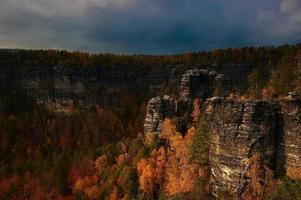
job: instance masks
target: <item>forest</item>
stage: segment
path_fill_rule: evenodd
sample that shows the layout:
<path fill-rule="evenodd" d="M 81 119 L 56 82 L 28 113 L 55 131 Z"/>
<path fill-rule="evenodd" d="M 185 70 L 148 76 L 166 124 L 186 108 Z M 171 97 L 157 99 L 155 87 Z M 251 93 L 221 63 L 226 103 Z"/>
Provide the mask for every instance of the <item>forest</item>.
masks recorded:
<path fill-rule="evenodd" d="M 300 45 L 285 45 L 277 47 L 272 46 L 218 49 L 210 51 L 194 52 L 189 52 L 177 55 L 134 55 L 112 54 L 94 54 L 82 52 L 70 52 L 62 50 L 42 50 L 0 49 L 0 67 L 25 67 L 46 66 L 83 67 L 102 67 L 111 68 L 123 66 L 130 67 L 141 67 L 152 66 L 157 64 L 161 65 L 180 64 L 190 65 L 195 64 L 249 64 L 258 65 L 262 64 L 270 66 L 279 64 L 280 62 L 285 60 L 285 57 L 294 56 L 300 51 Z"/>
<path fill-rule="evenodd" d="M 105 199 L 109 200 L 152 199 L 213 199 L 209 192 L 208 183 L 208 129 L 202 114 L 202 102 L 197 98 L 193 104 L 191 119 L 197 123 L 191 123 L 185 133 L 178 132 L 173 121 L 169 119 L 164 120 L 163 131 L 158 135 L 145 135 L 142 128 L 145 115 L 146 101 L 130 91 L 120 96 L 122 104 L 117 107 L 111 106 L 103 107 L 99 105 L 87 110 L 80 110 L 75 107 L 73 113 L 69 115 L 53 113 L 37 103 L 30 97 L 12 93 L 1 97 L 0 106 L 0 200 L 15 199 L 61 199 L 72 200 Z M 289 92 L 301 93 L 301 45 L 294 45 L 221 49 L 206 52 L 188 53 L 177 55 L 130 55 L 96 54 L 55 50 L 0 50 L 0 67 L 23 68 L 58 66 L 80 68 L 96 67 L 114 70 L 118 68 L 129 69 L 151 68 L 152 66 L 209 64 L 213 65 L 234 64 L 250 64 L 255 65 L 247 77 L 245 90 L 239 92 L 233 91 L 230 98 L 249 99 L 262 99 L 270 101 L 287 96 Z M 291 179 L 287 177 L 275 177 L 271 171 L 259 172 L 260 158 L 253 157 L 250 164 L 251 168 L 249 175 L 254 181 L 249 184 L 243 195 L 243 199 L 301 199 L 301 181 Z M 236 199 L 235 195 L 225 190 L 220 192 L 219 197 L 223 199 Z"/>

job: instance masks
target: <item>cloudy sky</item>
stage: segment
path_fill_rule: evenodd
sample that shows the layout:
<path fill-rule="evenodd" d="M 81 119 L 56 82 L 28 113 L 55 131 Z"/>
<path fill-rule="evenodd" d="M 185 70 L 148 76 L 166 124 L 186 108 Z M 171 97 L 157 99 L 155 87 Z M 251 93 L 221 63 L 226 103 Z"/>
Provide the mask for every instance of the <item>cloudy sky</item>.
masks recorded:
<path fill-rule="evenodd" d="M 275 45 L 301 42 L 301 0 L 0 0 L 0 48 L 32 48 L 77 50 L 95 52 L 160 54 L 177 53 L 191 51 L 207 50 L 215 48 L 236 47 L 256 45 Z"/>

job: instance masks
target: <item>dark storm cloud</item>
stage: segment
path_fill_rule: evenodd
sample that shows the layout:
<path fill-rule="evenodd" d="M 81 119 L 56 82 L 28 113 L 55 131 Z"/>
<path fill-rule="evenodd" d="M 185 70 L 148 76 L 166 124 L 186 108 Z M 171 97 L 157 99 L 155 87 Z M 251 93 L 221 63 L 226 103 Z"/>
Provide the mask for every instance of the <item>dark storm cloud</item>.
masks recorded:
<path fill-rule="evenodd" d="M 281 44 L 301 39 L 301 0 L 255 0 L 251 1 L 229 0 L 99 0 L 0 0 L 0 47 L 23 48 L 59 48 L 73 50 L 83 50 L 95 52 L 136 53 L 172 53 L 203 50 L 215 48 L 232 47 L 251 45 Z"/>

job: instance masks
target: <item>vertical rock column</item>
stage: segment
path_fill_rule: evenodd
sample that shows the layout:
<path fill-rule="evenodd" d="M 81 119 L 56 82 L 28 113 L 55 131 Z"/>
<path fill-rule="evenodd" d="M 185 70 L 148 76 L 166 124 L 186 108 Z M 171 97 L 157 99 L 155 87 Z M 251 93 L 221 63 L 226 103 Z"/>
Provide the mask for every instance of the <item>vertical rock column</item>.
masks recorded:
<path fill-rule="evenodd" d="M 217 98 L 211 98 L 206 103 L 206 119 L 209 126 L 209 162 L 211 169 L 211 178 L 210 183 L 212 192 L 215 196 L 219 190 L 228 190 L 239 195 L 242 193 L 247 181 L 246 177 L 248 170 L 248 159 L 254 155 L 260 155 L 265 161 L 267 166 L 271 166 L 273 161 L 275 142 L 274 136 L 275 122 L 275 117 L 273 107 L 272 105 L 266 102 L 255 101 L 253 102 L 247 102 L 228 100 Z"/>
<path fill-rule="evenodd" d="M 279 101 L 280 106 L 279 121 L 280 125 L 279 126 L 279 133 L 277 159 L 277 170 L 278 174 L 283 175 L 285 173 L 292 178 L 301 178 L 301 100 L 292 100 L 290 101 Z"/>
<path fill-rule="evenodd" d="M 161 132 L 162 130 L 162 124 L 165 118 L 170 118 L 174 117 L 176 110 L 176 104 L 173 98 L 169 97 L 171 96 L 164 95 L 162 99 L 162 97 L 156 97 L 151 99 L 148 103 L 146 111 L 146 116 L 144 126 L 144 132 L 147 133 L 152 133 L 157 134 Z"/>

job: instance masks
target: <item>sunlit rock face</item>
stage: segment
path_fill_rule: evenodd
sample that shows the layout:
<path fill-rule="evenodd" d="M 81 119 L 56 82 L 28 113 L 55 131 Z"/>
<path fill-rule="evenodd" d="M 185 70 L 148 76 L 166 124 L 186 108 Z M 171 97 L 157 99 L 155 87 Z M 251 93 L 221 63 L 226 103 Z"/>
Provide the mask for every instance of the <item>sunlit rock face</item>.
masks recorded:
<path fill-rule="evenodd" d="M 247 182 L 246 177 L 248 170 L 248 159 L 254 155 L 260 155 L 263 159 L 267 167 L 272 167 L 274 163 L 275 149 L 275 135 L 276 119 L 273 104 L 261 101 L 252 101 L 248 102 L 228 100 L 217 98 L 211 98 L 206 103 L 206 118 L 209 128 L 209 159 L 211 174 L 211 178 L 210 182 L 212 193 L 215 194 L 222 189 L 226 189 L 237 194 L 241 194 Z"/>
<path fill-rule="evenodd" d="M 273 170 L 276 176 L 288 175 L 292 178 L 301 178 L 301 104 L 301 100 L 284 100 L 272 102 L 256 101 L 236 101 L 219 98 L 211 98 L 206 101 L 205 110 L 206 121 L 209 127 L 209 158 L 210 162 L 211 178 L 210 182 L 212 193 L 216 195 L 220 189 L 226 189 L 234 192 L 240 196 L 247 182 L 247 173 L 249 169 L 248 163 L 248 159 L 255 155 L 259 155 L 264 162 L 265 166 Z"/>
<path fill-rule="evenodd" d="M 277 147 L 278 153 L 277 163 L 277 172 L 281 175 L 286 174 L 294 178 L 301 178 L 301 145 L 301 100 L 291 100 L 289 101 L 279 101 L 279 112 L 278 119 L 279 127 L 277 131 L 279 143 Z"/>

